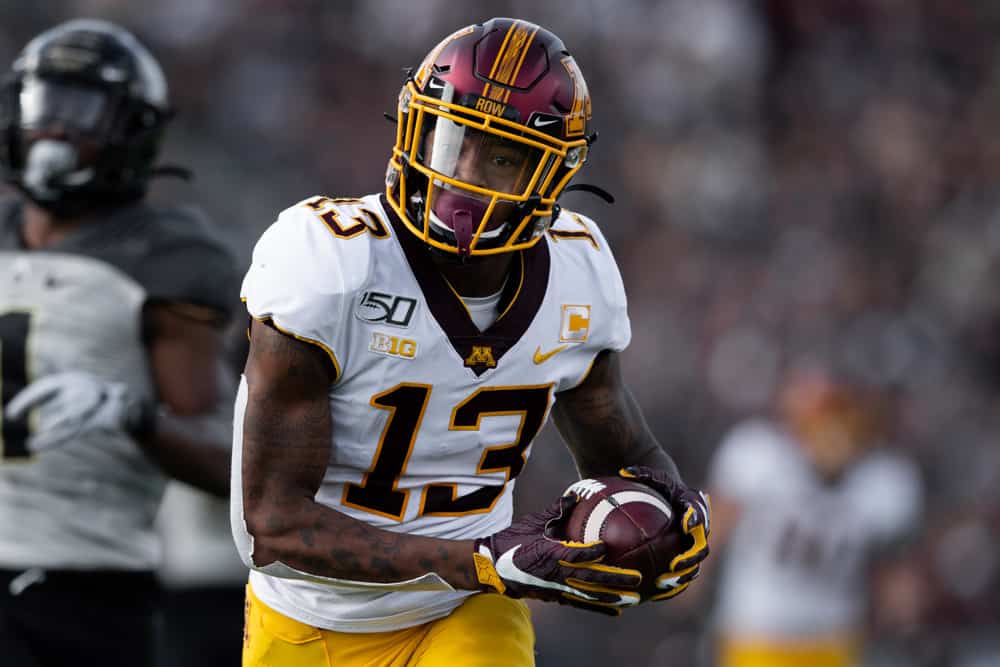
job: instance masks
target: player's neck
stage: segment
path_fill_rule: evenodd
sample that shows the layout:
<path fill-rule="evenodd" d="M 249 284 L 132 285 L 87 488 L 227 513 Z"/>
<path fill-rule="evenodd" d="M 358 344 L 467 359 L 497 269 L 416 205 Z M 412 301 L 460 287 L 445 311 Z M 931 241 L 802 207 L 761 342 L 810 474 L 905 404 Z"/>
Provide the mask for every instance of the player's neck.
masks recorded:
<path fill-rule="evenodd" d="M 55 244 L 77 229 L 80 225 L 85 224 L 87 216 L 83 216 L 71 218 L 59 217 L 29 201 L 25 203 L 23 210 L 24 223 L 22 227 L 22 238 L 25 245 L 28 249 L 34 249 L 43 248 Z"/>
<path fill-rule="evenodd" d="M 434 260 L 438 269 L 459 295 L 466 297 L 486 297 L 497 293 L 503 288 L 515 253 L 503 253 L 501 254 L 477 257 L 465 263 L 460 263 L 451 257 L 435 256 Z"/>

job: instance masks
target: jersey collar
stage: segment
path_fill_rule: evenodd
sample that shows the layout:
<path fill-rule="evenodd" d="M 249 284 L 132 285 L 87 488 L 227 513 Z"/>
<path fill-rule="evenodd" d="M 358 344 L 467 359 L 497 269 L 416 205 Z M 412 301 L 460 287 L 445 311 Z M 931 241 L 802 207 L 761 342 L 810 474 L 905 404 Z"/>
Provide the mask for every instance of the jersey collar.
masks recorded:
<path fill-rule="evenodd" d="M 486 331 L 480 332 L 472 320 L 464 304 L 435 266 L 426 246 L 406 228 L 382 194 L 380 199 L 409 265 L 423 294 L 431 313 L 449 339 L 451 344 L 470 370 L 478 376 L 497 365 L 506 352 L 520 340 L 536 316 L 544 298 L 549 280 L 550 264 L 549 248 L 544 238 L 530 248 L 519 252 L 505 286 L 498 307 L 499 317 Z"/>

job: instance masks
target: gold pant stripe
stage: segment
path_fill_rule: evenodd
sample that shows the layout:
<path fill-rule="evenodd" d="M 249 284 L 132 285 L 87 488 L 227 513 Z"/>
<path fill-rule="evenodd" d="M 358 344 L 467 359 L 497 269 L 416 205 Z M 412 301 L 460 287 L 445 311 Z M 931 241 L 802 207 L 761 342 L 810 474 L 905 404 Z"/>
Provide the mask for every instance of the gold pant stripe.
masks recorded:
<path fill-rule="evenodd" d="M 534 635 L 527 606 L 520 601 L 493 594 L 473 595 L 448 616 L 430 623 L 397 631 L 373 633 L 345 633 L 320 629 L 294 620 L 270 608 L 258 599 L 248 584 L 242 667 L 458 667 L 534 667 Z"/>

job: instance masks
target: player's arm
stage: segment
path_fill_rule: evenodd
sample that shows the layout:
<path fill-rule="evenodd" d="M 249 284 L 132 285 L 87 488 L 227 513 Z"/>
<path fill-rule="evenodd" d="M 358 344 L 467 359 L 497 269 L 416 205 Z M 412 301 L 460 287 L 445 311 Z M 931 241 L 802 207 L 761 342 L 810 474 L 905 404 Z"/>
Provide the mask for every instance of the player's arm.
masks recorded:
<path fill-rule="evenodd" d="M 186 305 L 160 303 L 144 308 L 144 334 L 154 387 L 154 400 L 145 399 L 121 382 L 114 382 L 84 370 L 68 370 L 42 376 L 18 393 L 7 406 L 5 417 L 23 420 L 32 410 L 37 410 L 39 427 L 28 439 L 29 450 L 38 453 L 68 445 L 86 432 L 124 431 L 132 437 L 149 457 L 171 476 L 224 498 L 229 491 L 231 409 L 218 384 L 225 374 L 221 372 L 221 335 L 215 324 L 219 317 L 217 311 Z"/>
<path fill-rule="evenodd" d="M 680 478 L 677 466 L 656 440 L 633 396 L 623 381 L 618 353 L 606 350 L 598 355 L 586 379 L 578 387 L 559 393 L 553 409 L 553 420 L 572 454 L 581 477 L 616 475 L 620 469 L 631 466 L 646 466 L 664 471 L 679 482 Z"/>
<path fill-rule="evenodd" d="M 330 457 L 332 429 L 329 394 L 335 371 L 329 357 L 317 346 L 296 340 L 259 321 L 254 321 L 246 370 L 247 396 L 243 426 L 242 452 L 241 470 L 244 520 L 253 541 L 252 565 L 259 568 L 278 561 L 299 571 L 330 578 L 377 582 L 394 582 L 416 578 L 433 571 L 455 588 L 478 589 L 472 558 L 473 542 L 445 540 L 380 530 L 314 501 Z"/>
<path fill-rule="evenodd" d="M 623 381 L 618 353 L 606 349 L 597 356 L 588 375 L 582 383 L 573 389 L 559 393 L 553 409 L 553 419 L 573 456 L 580 474 L 585 477 L 605 476 L 617 474 L 640 481 L 656 489 L 669 500 L 682 520 L 681 529 L 690 536 L 690 548 L 672 559 L 669 569 L 658 578 L 657 584 L 665 593 L 653 599 L 669 598 L 681 593 L 698 574 L 700 562 L 707 557 L 711 507 L 707 495 L 685 485 L 673 460 L 662 448 L 651 431 L 638 405 Z"/>
<path fill-rule="evenodd" d="M 159 406 L 146 433 L 138 433 L 136 439 L 146 454 L 170 476 L 221 497 L 228 497 L 230 480 L 231 387 L 223 358 L 223 337 L 216 312 L 188 304 L 155 304 L 147 306 L 144 315 L 148 355 Z"/>

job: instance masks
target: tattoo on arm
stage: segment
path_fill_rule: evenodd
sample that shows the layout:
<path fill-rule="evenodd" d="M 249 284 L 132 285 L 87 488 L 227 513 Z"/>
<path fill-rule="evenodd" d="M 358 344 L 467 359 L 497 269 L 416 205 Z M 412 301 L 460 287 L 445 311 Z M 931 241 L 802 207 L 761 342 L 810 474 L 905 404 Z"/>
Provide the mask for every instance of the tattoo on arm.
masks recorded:
<path fill-rule="evenodd" d="M 606 350 L 598 355 L 587 378 L 580 386 L 559 394 L 553 412 L 553 419 L 572 453 L 581 476 L 615 475 L 621 467 L 629 465 L 648 465 L 667 470 L 679 478 L 675 464 L 662 448 L 651 431 L 638 405 L 622 379 L 618 354 Z"/>
<path fill-rule="evenodd" d="M 390 582 L 414 578 L 429 571 L 436 572 L 456 588 L 477 588 L 470 541 L 444 540 L 381 530 L 314 501 L 330 457 L 333 429 L 328 394 L 335 373 L 325 352 L 310 344 L 291 338 L 262 323 L 254 322 L 247 368 L 248 397 L 244 419 L 243 464 L 244 507 L 248 528 L 255 538 L 254 562 L 260 566 L 279 560 L 296 569 L 323 576 L 363 581 Z"/>

